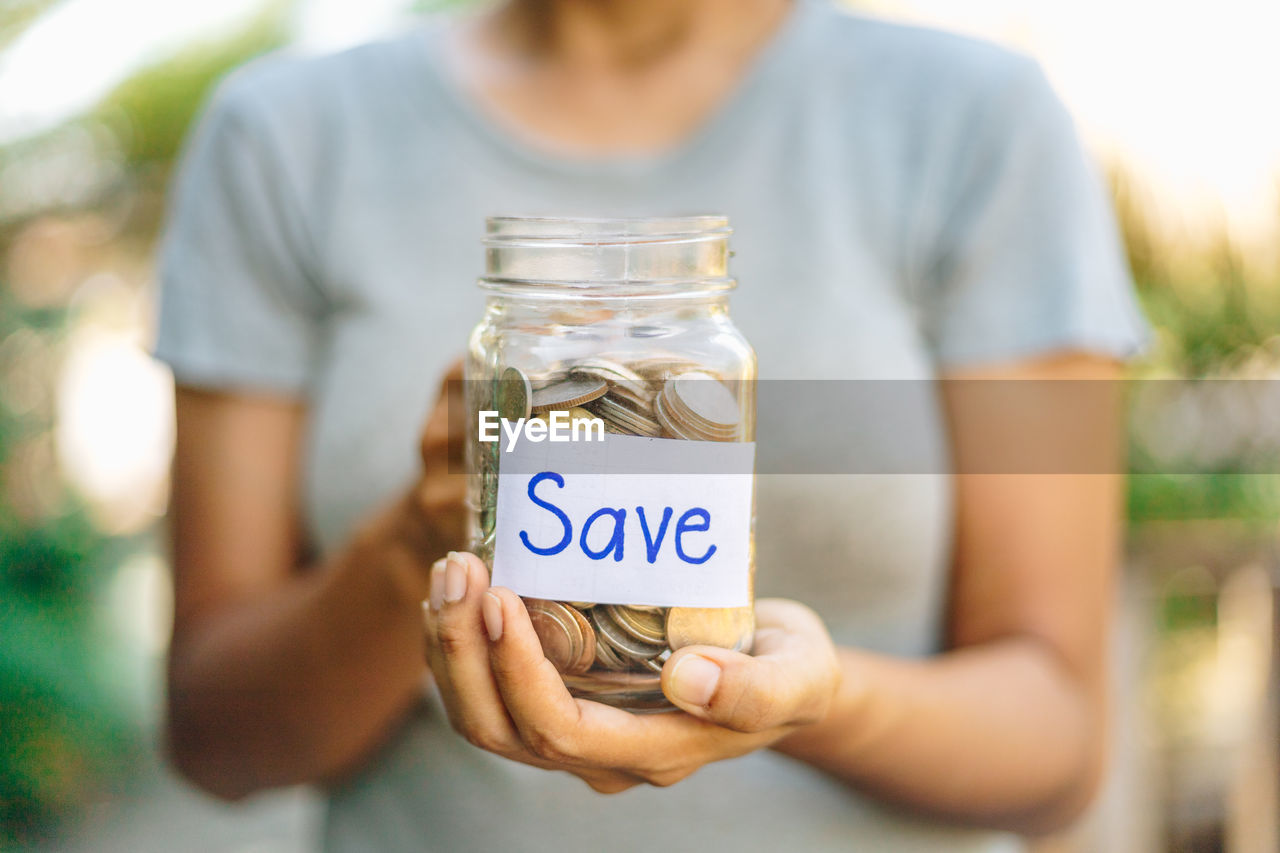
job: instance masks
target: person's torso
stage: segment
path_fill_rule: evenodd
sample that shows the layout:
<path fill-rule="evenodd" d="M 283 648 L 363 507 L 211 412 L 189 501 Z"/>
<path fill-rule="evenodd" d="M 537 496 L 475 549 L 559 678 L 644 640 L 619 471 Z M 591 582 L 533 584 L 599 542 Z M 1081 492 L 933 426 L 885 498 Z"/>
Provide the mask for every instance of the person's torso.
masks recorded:
<path fill-rule="evenodd" d="M 934 369 L 917 305 L 910 247 L 926 154 L 911 112 L 888 103 L 901 92 L 843 72 L 831 80 L 811 73 L 823 60 L 803 54 L 840 45 L 817 30 L 858 24 L 816 4 L 804 5 L 728 104 L 687 145 L 649 161 L 574 163 L 503 138 L 441 77 L 429 36 L 418 33 L 328 62 L 324 108 L 308 130 L 294 183 L 313 188 L 308 203 L 324 292 L 330 301 L 322 363 L 314 380 L 304 488 L 308 528 L 322 550 L 337 548 L 358 521 L 410 483 L 416 472 L 416 440 L 446 365 L 460 354 L 484 304 L 477 286 L 484 217 L 497 214 L 602 215 L 728 214 L 734 230 L 732 317 L 756 349 L 764 380 L 891 379 L 908 381 L 927 416 L 919 438 L 931 453 L 945 444 L 943 426 L 927 383 Z M 796 762 L 768 752 L 709 767 L 672 789 L 642 789 L 606 799 L 573 778 L 523 767 L 477 751 L 450 731 L 436 703 L 428 701 L 366 770 L 334 793 L 326 836 L 331 850 L 555 850 L 733 849 L 991 850 L 1012 840 L 897 816 Z M 764 474 L 757 484 L 757 595 L 797 598 L 819 610 L 837 642 L 903 655 L 923 656 L 939 649 L 950 548 L 950 482 L 944 474 Z"/>

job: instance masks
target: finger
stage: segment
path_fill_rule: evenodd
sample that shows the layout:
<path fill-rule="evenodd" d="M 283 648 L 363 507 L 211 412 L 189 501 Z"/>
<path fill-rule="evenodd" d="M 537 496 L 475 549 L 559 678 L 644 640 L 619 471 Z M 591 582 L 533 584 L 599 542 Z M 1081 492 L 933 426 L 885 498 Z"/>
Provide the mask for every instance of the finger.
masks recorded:
<path fill-rule="evenodd" d="M 832 643 L 820 619 L 810 609 L 795 602 L 773 599 L 758 602 L 754 657 L 709 645 L 679 649 L 664 666 L 662 677 L 663 691 L 675 705 L 696 717 L 739 732 L 761 732 L 780 727 L 815 722 L 824 717 L 838 682 L 838 668 Z"/>
<path fill-rule="evenodd" d="M 453 682 L 453 668 L 446 664 L 437 641 L 438 617 L 443 607 L 443 592 L 447 567 L 447 559 L 440 559 L 433 566 L 431 580 L 431 598 L 423 603 L 424 625 L 428 639 L 427 646 L 428 660 L 434 670 L 433 677 L 440 691 L 451 721 L 460 732 L 475 744 L 510 759 L 545 769 L 565 769 L 560 766 L 543 760 L 520 748 L 518 735 L 505 711 L 498 722 L 506 748 L 497 749 L 495 744 L 487 743 L 480 730 L 487 728 L 460 701 L 461 696 Z M 619 793 L 645 781 L 622 771 L 589 769 L 574 772 L 595 791 L 606 794 Z M 464 687 L 464 692 L 470 692 L 470 688 Z M 471 720 L 469 726 L 464 720 Z"/>
<path fill-rule="evenodd" d="M 619 709 L 588 701 L 575 699 L 569 692 L 560 674 L 544 654 L 523 602 L 510 589 L 493 588 L 488 593 L 492 601 L 491 608 L 501 623 L 500 636 L 491 644 L 490 659 L 498 689 L 525 746 L 535 755 L 545 760 L 568 766 L 621 767 L 633 768 L 645 751 L 636 741 L 635 716 Z"/>
<path fill-rule="evenodd" d="M 454 728 L 470 742 L 483 749 L 512 757 L 521 749 L 520 739 L 502 703 L 489 662 L 488 647 L 481 607 L 488 585 L 487 569 L 476 556 L 463 552 L 450 552 L 440 585 L 433 584 L 431 617 L 434 624 L 434 636 L 430 651 L 430 662 L 441 688 L 441 695 Z"/>
<path fill-rule="evenodd" d="M 429 417 L 420 437 L 420 455 L 428 471 L 443 462 L 459 462 L 464 444 L 465 430 L 465 411 L 463 388 L 463 371 L 461 359 L 450 364 L 443 377 Z"/>

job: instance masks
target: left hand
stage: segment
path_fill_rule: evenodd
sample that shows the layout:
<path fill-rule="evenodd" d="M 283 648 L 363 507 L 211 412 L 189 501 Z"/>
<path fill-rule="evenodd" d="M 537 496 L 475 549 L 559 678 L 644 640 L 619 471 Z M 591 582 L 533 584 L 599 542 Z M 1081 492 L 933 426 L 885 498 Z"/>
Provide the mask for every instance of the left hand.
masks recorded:
<path fill-rule="evenodd" d="M 551 662 L 545 658 L 521 598 L 506 588 L 489 588 L 487 569 L 475 555 L 459 553 L 433 567 L 430 604 L 424 606 L 428 660 L 454 728 L 476 746 L 515 761 L 576 774 L 597 791 L 612 794 L 642 783 L 664 786 L 676 783 L 710 762 L 736 757 L 768 746 L 802 726 L 823 720 L 841 679 L 834 646 L 817 614 L 805 606 L 790 600 L 767 599 L 756 602 L 757 629 L 753 656 L 705 645 L 679 649 L 667 662 L 660 678 L 665 695 L 684 712 L 640 715 L 572 696 Z"/>

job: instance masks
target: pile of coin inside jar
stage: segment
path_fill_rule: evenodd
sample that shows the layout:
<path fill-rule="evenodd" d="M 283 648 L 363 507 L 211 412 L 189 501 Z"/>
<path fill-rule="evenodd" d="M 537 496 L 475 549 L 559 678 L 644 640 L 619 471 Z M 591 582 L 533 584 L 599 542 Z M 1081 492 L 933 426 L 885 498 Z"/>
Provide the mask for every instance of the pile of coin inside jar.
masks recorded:
<path fill-rule="evenodd" d="M 515 367 L 507 367 L 499 376 L 494 403 L 501 418 L 513 422 L 521 418 L 544 418 L 554 411 L 567 411 L 570 421 L 599 418 L 609 434 L 706 441 L 742 441 L 741 406 L 728 386 L 704 368 L 677 358 L 651 358 L 626 364 L 597 356 L 560 364 L 534 377 Z M 713 645 L 747 652 L 754 626 L 753 608 L 694 608 L 565 602 L 526 598 L 525 603 L 547 658 L 566 676 L 607 673 L 659 673 L 673 651 L 688 645 Z M 481 455 L 480 557 L 491 565 L 496 524 L 498 446 L 489 442 Z"/>

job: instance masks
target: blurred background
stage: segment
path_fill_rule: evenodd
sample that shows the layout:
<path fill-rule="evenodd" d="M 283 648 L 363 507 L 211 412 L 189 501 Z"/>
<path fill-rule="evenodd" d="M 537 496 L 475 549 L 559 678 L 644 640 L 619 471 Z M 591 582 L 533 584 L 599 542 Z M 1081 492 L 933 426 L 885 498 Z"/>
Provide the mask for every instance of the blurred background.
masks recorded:
<path fill-rule="evenodd" d="M 176 151 L 209 86 L 231 67 L 273 48 L 330 51 L 412 23 L 414 16 L 459 3 L 400 0 L 0 0 L 0 849 L 278 851 L 309 850 L 319 803 L 307 790 L 268 794 L 234 807 L 213 803 L 168 774 L 156 754 L 156 733 L 169 614 L 169 588 L 162 527 L 172 435 L 172 393 L 167 372 L 147 355 L 152 329 L 152 250 Z M 1144 304 L 1158 341 L 1136 378 L 1280 379 L 1280 111 L 1275 108 L 1280 7 L 1252 0 L 1175 5 L 1147 0 L 884 0 L 856 4 L 872 12 L 977 33 L 1033 54 L 1044 64 L 1111 181 Z M 1256 466 L 1258 451 L 1280 449 L 1280 413 L 1252 403 L 1249 393 L 1215 401 L 1187 385 L 1147 402 L 1132 431 L 1128 559 L 1118 627 L 1116 769 L 1094 814 L 1072 835 L 1040 843 L 1041 851 L 1280 851 L 1274 609 L 1279 572 L 1280 479 Z"/>

